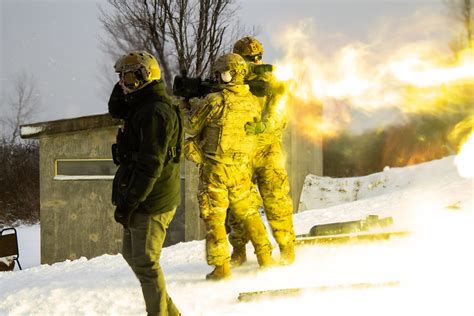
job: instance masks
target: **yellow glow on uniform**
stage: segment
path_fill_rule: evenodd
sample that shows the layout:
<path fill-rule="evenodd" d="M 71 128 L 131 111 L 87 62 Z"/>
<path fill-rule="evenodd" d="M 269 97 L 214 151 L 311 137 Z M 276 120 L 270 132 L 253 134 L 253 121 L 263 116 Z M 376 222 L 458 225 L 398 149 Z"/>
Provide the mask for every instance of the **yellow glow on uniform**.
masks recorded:
<path fill-rule="evenodd" d="M 465 178 L 474 178 L 474 163 L 473 165 L 474 157 L 474 133 L 471 133 L 466 142 L 463 144 L 459 153 L 455 158 L 454 162 L 458 169 L 460 175 Z"/>

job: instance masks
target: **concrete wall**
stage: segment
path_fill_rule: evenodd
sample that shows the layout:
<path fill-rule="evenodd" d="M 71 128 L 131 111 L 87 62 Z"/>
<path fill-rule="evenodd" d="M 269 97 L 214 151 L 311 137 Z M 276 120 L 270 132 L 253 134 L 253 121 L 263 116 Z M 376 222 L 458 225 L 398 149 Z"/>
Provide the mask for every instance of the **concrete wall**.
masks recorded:
<path fill-rule="evenodd" d="M 117 254 L 121 248 L 122 232 L 121 226 L 115 223 L 113 216 L 114 208 L 111 202 L 112 180 L 54 180 L 54 159 L 69 158 L 111 158 L 110 149 L 111 144 L 115 141 L 116 127 L 105 128 L 71 133 L 64 133 L 46 136 L 40 139 L 40 207 L 41 233 L 41 262 L 49 264 L 67 259 L 74 259 L 84 256 L 88 258 L 105 254 Z"/>
<path fill-rule="evenodd" d="M 185 218 L 186 216 L 185 222 L 186 224 L 185 241 L 205 239 L 205 228 L 204 223 L 200 217 L 200 212 L 198 203 L 197 198 L 197 189 L 199 181 L 199 171 L 195 164 L 187 160 L 186 159 L 184 164 L 185 172 L 185 184 L 184 188 L 185 192 Z"/>
<path fill-rule="evenodd" d="M 181 203 L 178 207 L 174 216 L 167 230 L 167 234 L 163 246 L 166 247 L 175 244 L 179 242 L 185 241 L 185 232 L 186 224 L 185 226 L 186 221 L 185 212 L 185 200 L 184 187 L 185 183 L 183 175 L 181 178 L 181 193 L 180 191 L 181 199 Z"/>
<path fill-rule="evenodd" d="M 287 156 L 287 168 L 289 179 L 294 212 L 298 211 L 299 202 L 304 183 L 305 178 L 308 174 L 321 175 L 323 174 L 323 162 L 322 139 L 315 138 L 311 141 L 299 134 L 295 125 L 290 125 L 286 131 L 284 138 L 284 146 Z"/>

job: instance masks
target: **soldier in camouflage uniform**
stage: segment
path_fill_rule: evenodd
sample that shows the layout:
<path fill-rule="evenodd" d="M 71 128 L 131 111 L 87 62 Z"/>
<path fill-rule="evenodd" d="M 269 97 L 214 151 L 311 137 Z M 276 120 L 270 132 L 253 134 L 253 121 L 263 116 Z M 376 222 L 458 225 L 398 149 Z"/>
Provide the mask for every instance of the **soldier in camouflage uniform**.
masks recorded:
<path fill-rule="evenodd" d="M 184 109 L 185 115 L 185 129 L 188 134 L 195 135 L 204 158 L 200 166 L 200 180 L 198 190 L 198 197 L 200 209 L 200 216 L 204 220 L 206 228 L 206 255 L 208 264 L 215 266 L 214 270 L 205 277 L 208 279 L 219 280 L 230 276 L 230 256 L 225 225 L 226 211 L 230 206 L 233 215 L 245 228 L 254 247 L 258 262 L 263 267 L 271 265 L 273 261 L 271 257 L 271 247 L 266 230 L 257 209 L 251 205 L 249 198 L 252 185 L 250 163 L 256 146 L 257 136 L 247 133 L 244 127 L 246 122 L 260 119 L 261 111 L 257 98 L 250 93 L 248 86 L 243 84 L 244 78 L 247 72 L 247 65 L 241 56 L 234 54 L 229 54 L 219 57 L 213 68 L 214 74 L 220 81 L 220 91 L 208 94 L 202 99 L 196 98 L 189 100 L 190 106 L 188 110 Z"/>
<path fill-rule="evenodd" d="M 289 193 L 289 184 L 288 177 L 285 167 L 285 160 L 282 148 L 282 134 L 286 126 L 286 118 L 282 111 L 278 109 L 278 96 L 283 90 L 269 71 L 259 75 L 249 73 L 245 80 L 250 83 L 255 80 L 267 82 L 270 86 L 270 94 L 259 98 L 262 109 L 262 118 L 257 121 L 246 124 L 247 133 L 258 136 L 258 145 L 253 160 L 254 178 L 258 185 L 259 192 L 263 200 L 264 210 L 275 239 L 279 246 L 281 264 L 291 264 L 294 260 L 294 243 L 295 237 L 292 218 L 293 212 L 292 202 Z M 246 250 L 245 246 L 248 241 L 248 234 L 241 223 L 231 214 L 228 220 L 228 224 L 231 228 L 229 240 L 233 247 L 233 252 L 231 258 L 231 264 L 237 266 L 246 261 Z M 233 52 L 242 56 L 249 64 L 249 69 L 254 64 L 260 64 L 262 59 L 263 47 L 259 41 L 251 37 L 244 37 L 235 43 Z M 253 201 L 259 201 L 254 196 Z M 258 209 L 259 204 L 255 205 Z"/>

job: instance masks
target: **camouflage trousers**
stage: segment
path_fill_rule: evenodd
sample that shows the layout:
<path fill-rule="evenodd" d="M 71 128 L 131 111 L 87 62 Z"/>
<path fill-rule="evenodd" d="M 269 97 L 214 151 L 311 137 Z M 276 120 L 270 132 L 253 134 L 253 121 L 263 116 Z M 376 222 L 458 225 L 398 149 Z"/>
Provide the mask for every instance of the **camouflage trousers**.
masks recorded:
<path fill-rule="evenodd" d="M 123 239 L 123 248 L 122 252 L 123 256 L 140 282 L 148 315 L 168 315 L 172 316 L 181 315 L 166 290 L 165 279 L 159 261 L 163 244 L 168 226 L 176 212 L 176 208 L 167 212 L 154 215 L 134 212 L 131 219 L 130 226 L 124 230 Z"/>
<path fill-rule="evenodd" d="M 251 179 L 251 172 L 248 163 L 224 164 L 207 158 L 205 163 L 201 166 L 200 175 L 200 180 L 198 190 L 198 197 L 200 208 L 200 216 L 204 220 L 206 229 L 206 258 L 208 264 L 217 266 L 222 265 L 230 260 L 229 248 L 227 239 L 227 235 L 225 227 L 226 211 L 230 207 L 232 215 L 240 222 L 248 233 L 248 237 L 254 246 L 256 255 L 271 254 L 272 248 L 265 227 L 259 214 L 250 201 L 250 192 L 252 184 Z"/>
<path fill-rule="evenodd" d="M 285 161 L 280 142 L 276 142 L 271 144 L 259 147 L 253 161 L 254 178 L 258 186 L 258 192 L 255 188 L 252 192 L 251 202 L 253 201 L 254 208 L 258 209 L 261 204 L 260 199 L 257 195 L 260 194 L 263 201 L 264 211 L 271 229 L 274 237 L 280 248 L 293 243 L 295 239 L 295 235 L 293 225 L 293 210 L 292 201 L 289 192 L 290 188 L 287 173 L 285 167 Z M 249 238 L 244 226 L 237 218 L 230 214 L 228 224 L 231 229 L 229 236 L 229 241 L 234 248 L 243 248 L 249 240 Z"/>

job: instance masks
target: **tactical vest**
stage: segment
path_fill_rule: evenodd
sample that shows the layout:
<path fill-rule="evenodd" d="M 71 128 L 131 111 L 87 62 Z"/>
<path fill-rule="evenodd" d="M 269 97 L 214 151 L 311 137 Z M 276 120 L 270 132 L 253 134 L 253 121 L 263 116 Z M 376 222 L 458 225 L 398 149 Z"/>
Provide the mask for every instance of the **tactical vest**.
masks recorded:
<path fill-rule="evenodd" d="M 247 90 L 237 93 L 225 89 L 220 92 L 223 101 L 221 105 L 222 109 L 218 113 L 202 131 L 203 148 L 204 154 L 226 158 L 243 158 L 251 156 L 256 146 L 256 137 L 253 135 L 247 135 L 245 128 L 245 123 L 260 120 L 261 114 L 261 108 L 256 97 Z"/>

